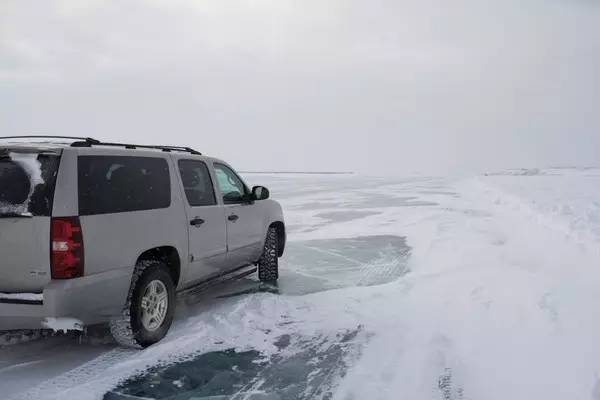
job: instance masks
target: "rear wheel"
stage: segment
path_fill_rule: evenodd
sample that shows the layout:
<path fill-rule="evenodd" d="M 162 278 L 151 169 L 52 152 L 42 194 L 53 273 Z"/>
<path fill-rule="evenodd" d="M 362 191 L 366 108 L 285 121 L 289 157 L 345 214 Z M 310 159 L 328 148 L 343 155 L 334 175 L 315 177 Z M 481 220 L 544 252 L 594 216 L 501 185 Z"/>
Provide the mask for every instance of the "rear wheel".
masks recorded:
<path fill-rule="evenodd" d="M 262 255 L 258 263 L 258 272 L 260 281 L 265 282 L 276 282 L 279 276 L 278 267 L 278 235 L 276 227 L 269 227 Z"/>
<path fill-rule="evenodd" d="M 175 287 L 167 266 L 163 263 L 158 261 L 143 261 L 136 267 L 127 301 L 122 314 L 110 322 L 111 333 L 119 344 L 128 347 L 145 348 L 161 340 L 167 333 L 172 323 L 175 306 Z"/>

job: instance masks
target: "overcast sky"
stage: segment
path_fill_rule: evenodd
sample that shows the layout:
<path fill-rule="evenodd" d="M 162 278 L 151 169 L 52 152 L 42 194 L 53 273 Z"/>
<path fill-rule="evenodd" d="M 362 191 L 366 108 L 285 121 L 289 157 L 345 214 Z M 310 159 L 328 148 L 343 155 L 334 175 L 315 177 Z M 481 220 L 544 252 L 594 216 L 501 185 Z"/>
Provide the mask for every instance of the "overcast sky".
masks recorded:
<path fill-rule="evenodd" d="M 76 0 L 54 1 L 0 0 L 0 135 L 36 133 L 91 136 L 108 140 L 188 145 L 228 161 L 241 170 L 350 170 L 372 174 L 461 173 L 501 168 L 558 165 L 600 165 L 600 2 L 596 0 L 165 0 L 128 1 Z"/>

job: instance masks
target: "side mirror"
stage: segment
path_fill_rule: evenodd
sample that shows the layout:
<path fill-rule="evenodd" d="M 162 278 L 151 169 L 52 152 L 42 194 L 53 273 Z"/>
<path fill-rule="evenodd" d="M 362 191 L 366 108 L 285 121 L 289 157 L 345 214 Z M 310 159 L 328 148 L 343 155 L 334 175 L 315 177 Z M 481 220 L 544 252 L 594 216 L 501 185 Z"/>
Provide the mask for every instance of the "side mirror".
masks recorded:
<path fill-rule="evenodd" d="M 252 195 L 255 200 L 265 200 L 269 198 L 270 194 L 269 190 L 265 187 L 261 186 L 254 186 L 252 190 Z"/>

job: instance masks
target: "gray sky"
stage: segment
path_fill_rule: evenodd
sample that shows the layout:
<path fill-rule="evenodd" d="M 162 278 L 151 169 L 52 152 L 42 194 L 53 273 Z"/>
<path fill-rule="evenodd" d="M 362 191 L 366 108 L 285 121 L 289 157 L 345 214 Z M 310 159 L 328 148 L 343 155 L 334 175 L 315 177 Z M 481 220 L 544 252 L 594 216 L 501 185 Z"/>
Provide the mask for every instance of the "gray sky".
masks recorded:
<path fill-rule="evenodd" d="M 75 0 L 52 1 L 0 0 L 0 134 L 36 133 L 92 136 L 108 140 L 188 145 L 212 155 L 223 157 L 239 169 L 296 170 L 351 170 L 373 174 L 458 173 L 508 167 L 560 165 L 600 165 L 600 2 L 593 0 L 166 0 L 127 1 Z"/>

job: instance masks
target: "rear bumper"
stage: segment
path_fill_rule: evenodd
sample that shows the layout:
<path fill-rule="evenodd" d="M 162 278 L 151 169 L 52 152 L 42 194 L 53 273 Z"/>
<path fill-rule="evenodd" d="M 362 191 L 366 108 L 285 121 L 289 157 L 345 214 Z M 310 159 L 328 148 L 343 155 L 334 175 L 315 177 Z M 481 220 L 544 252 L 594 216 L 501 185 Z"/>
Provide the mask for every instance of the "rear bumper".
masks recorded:
<path fill-rule="evenodd" d="M 39 329 L 44 327 L 43 322 L 48 319 L 70 318 L 80 321 L 85 325 L 107 322 L 112 317 L 120 313 L 126 301 L 130 286 L 133 267 L 115 270 L 71 280 L 54 280 L 44 289 L 42 302 L 18 301 L 0 302 L 0 330 L 31 329 Z"/>

